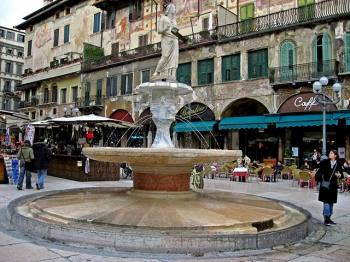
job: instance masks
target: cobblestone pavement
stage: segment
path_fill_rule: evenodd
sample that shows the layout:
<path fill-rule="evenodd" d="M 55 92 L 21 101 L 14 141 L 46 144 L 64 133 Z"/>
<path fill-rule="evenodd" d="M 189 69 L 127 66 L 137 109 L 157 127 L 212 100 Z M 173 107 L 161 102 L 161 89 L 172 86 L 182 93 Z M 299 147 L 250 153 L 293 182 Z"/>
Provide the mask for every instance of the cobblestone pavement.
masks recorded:
<path fill-rule="evenodd" d="M 280 180 L 276 183 L 257 182 L 254 178 L 252 182 L 233 182 L 226 179 L 205 179 L 205 189 L 210 189 L 243 193 L 276 199 L 292 203 L 309 211 L 313 216 L 315 223 L 315 231 L 307 239 L 289 246 L 279 246 L 272 249 L 256 250 L 248 250 L 232 252 L 197 254 L 147 254 L 135 252 L 119 252 L 111 250 L 94 249 L 87 247 L 74 247 L 50 242 L 29 236 L 17 230 L 6 221 L 6 208 L 9 202 L 20 196 L 37 193 L 36 189 L 27 189 L 19 191 L 12 185 L 0 184 L 0 261 L 12 262 L 17 261 L 25 262 L 38 261 L 53 261 L 58 262 L 69 261 L 73 262 L 90 261 L 120 261 L 124 262 L 135 261 L 151 262 L 168 261 L 218 261 L 222 262 L 229 261 L 283 261 L 303 262 L 328 261 L 350 261 L 350 193 L 346 192 L 338 195 L 338 202 L 334 207 L 334 214 L 331 218 L 338 224 L 327 228 L 316 222 L 322 220 L 322 203 L 317 201 L 318 193 L 316 189 L 300 188 L 292 184 L 292 180 Z M 132 187 L 132 180 L 108 181 L 80 182 L 47 176 L 45 180 L 45 191 L 89 187 Z M 35 173 L 32 180 L 35 181 Z"/>

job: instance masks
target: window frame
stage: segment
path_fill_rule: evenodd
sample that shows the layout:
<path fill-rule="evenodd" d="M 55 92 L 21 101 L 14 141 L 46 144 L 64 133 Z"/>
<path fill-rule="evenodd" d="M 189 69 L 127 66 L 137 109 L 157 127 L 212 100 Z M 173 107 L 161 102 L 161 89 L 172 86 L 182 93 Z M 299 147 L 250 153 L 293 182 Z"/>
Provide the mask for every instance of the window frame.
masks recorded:
<path fill-rule="evenodd" d="M 214 59 L 212 58 L 209 59 L 201 60 L 198 61 L 198 85 L 207 85 L 214 84 Z M 204 71 L 200 69 L 205 69 Z"/>
<path fill-rule="evenodd" d="M 268 77 L 268 70 L 269 72 L 268 63 L 268 50 L 269 49 L 266 48 L 262 49 L 249 52 L 248 53 L 248 79 L 252 79 Z M 254 59 L 258 60 L 255 64 L 253 60 Z M 257 71 L 261 70 L 260 71 L 260 72 Z M 253 57 L 256 56 L 258 57 Z"/>
<path fill-rule="evenodd" d="M 176 79 L 179 83 L 183 83 L 188 85 L 191 86 L 191 81 L 192 73 L 191 75 L 192 69 L 192 64 L 193 63 L 190 62 L 186 63 L 178 64 L 178 66 L 176 74 Z M 185 74 L 188 73 L 190 74 Z M 189 81 L 186 81 L 187 80 Z"/>
<path fill-rule="evenodd" d="M 32 56 L 32 40 L 29 40 L 28 43 L 27 48 L 28 46 L 27 51 L 27 56 Z"/>
<path fill-rule="evenodd" d="M 67 88 L 62 88 L 61 91 L 61 104 L 63 104 L 67 103 Z"/>
<path fill-rule="evenodd" d="M 96 13 L 94 14 L 94 18 L 93 22 L 94 20 L 93 27 L 93 33 L 97 33 L 101 31 L 101 12 Z"/>
<path fill-rule="evenodd" d="M 64 27 L 64 44 L 69 42 L 70 40 L 70 24 L 66 25 Z"/>
<path fill-rule="evenodd" d="M 222 57 L 222 82 L 226 82 L 238 80 L 241 80 L 240 69 L 241 71 L 240 61 L 241 61 L 240 57 L 241 55 L 240 53 L 238 54 L 234 54 Z M 234 76 L 233 70 L 237 70 L 236 76 L 238 76 L 234 78 L 233 76 Z M 230 74 L 229 79 L 227 79 L 227 72 L 228 70 Z M 238 60 L 234 63 L 233 59 L 237 59 Z M 229 67 L 228 65 L 229 63 Z"/>
<path fill-rule="evenodd" d="M 121 95 L 125 95 L 132 94 L 133 84 L 133 73 L 128 73 L 130 74 L 123 74 L 121 80 Z"/>

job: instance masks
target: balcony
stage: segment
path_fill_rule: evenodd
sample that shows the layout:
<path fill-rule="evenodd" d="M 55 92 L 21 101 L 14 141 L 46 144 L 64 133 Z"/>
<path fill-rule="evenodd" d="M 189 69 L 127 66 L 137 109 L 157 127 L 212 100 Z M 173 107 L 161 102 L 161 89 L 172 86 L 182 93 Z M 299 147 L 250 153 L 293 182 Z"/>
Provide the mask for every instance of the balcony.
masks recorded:
<path fill-rule="evenodd" d="M 240 40 L 246 37 L 274 32 L 309 24 L 318 23 L 332 19 L 336 19 L 347 18 L 350 14 L 350 0 L 326 0 L 321 2 L 301 7 L 294 8 L 261 16 L 255 18 L 218 27 L 210 31 L 206 30 L 186 36 L 186 43 L 180 41 L 179 45 L 180 49 L 189 49 L 204 45 L 213 44 L 217 42 L 222 42 Z M 161 55 L 161 49 L 160 42 L 153 44 L 126 51 L 122 51 L 113 56 L 109 55 L 102 58 L 90 61 L 86 61 L 82 63 L 82 72 L 87 72 L 96 69 L 106 67 L 127 61 L 138 60 L 141 58 L 148 58 Z M 148 48 L 153 45 L 153 48 Z"/>
<path fill-rule="evenodd" d="M 77 98 L 75 103 L 75 107 L 81 109 L 85 110 L 94 109 L 103 109 L 105 105 L 105 101 L 104 100 L 105 96 L 95 95 L 96 96 L 83 97 Z"/>
<path fill-rule="evenodd" d="M 329 79 L 336 79 L 338 74 L 339 68 L 339 63 L 335 60 L 325 60 L 314 63 L 316 62 L 311 63 L 299 64 L 290 66 L 278 67 L 270 68 L 270 72 L 269 76 L 270 80 L 270 85 L 277 85 L 294 84 L 304 82 L 312 82 L 321 78 L 319 77 L 325 76 Z"/>

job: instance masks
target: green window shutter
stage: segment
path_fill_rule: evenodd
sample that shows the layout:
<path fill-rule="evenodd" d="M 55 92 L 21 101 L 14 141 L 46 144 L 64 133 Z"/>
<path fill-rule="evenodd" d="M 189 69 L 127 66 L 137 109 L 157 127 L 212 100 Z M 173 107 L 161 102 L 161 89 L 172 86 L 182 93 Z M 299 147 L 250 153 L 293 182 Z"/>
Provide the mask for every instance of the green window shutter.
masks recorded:
<path fill-rule="evenodd" d="M 322 42 L 323 58 L 324 62 L 326 60 L 331 60 L 331 52 L 330 54 L 331 47 L 330 40 L 327 34 L 323 34 Z"/>
<path fill-rule="evenodd" d="M 121 95 L 124 95 L 126 91 L 126 75 L 122 75 L 121 84 Z"/>
<path fill-rule="evenodd" d="M 109 96 L 111 95 L 111 84 L 113 77 L 109 77 L 108 79 L 107 77 L 106 90 L 106 95 Z"/>
<path fill-rule="evenodd" d="M 315 2 L 315 0 L 306 0 L 306 5 L 314 4 Z"/>
<path fill-rule="evenodd" d="M 267 77 L 268 75 L 268 50 L 266 49 L 262 51 L 262 61 L 261 65 L 262 69 L 262 73 L 261 77 Z"/>
<path fill-rule="evenodd" d="M 96 99 L 95 103 L 98 105 L 101 105 L 102 103 L 102 80 L 98 80 L 97 83 L 96 95 Z"/>
<path fill-rule="evenodd" d="M 227 56 L 222 58 L 222 81 L 226 81 L 239 80 L 240 78 L 240 55 L 234 55 L 230 56 Z"/>
<path fill-rule="evenodd" d="M 306 5 L 306 1 L 308 0 L 298 0 L 298 6 L 300 7 L 301 6 L 305 6 Z"/>
<path fill-rule="evenodd" d="M 64 43 L 70 42 L 69 41 L 69 35 L 70 29 L 70 25 L 66 25 L 64 28 Z"/>
<path fill-rule="evenodd" d="M 230 56 L 224 56 L 226 57 L 222 57 L 222 80 L 223 82 L 232 80 L 231 79 L 231 61 Z"/>
<path fill-rule="evenodd" d="M 86 83 L 85 85 L 84 96 L 85 94 L 84 99 L 84 106 L 89 106 L 90 94 L 90 83 Z"/>
<path fill-rule="evenodd" d="M 205 61 L 199 61 L 198 70 L 198 84 L 201 85 L 206 83 L 206 65 Z"/>
<path fill-rule="evenodd" d="M 265 49 L 248 53 L 248 77 L 249 79 L 254 78 L 264 77 L 268 76 L 268 51 L 269 50 Z"/>
<path fill-rule="evenodd" d="M 248 19 L 247 10 L 247 6 L 244 6 L 240 8 L 240 20 L 243 21 L 247 19 Z"/>
<path fill-rule="evenodd" d="M 177 80 L 178 82 L 190 85 L 191 83 L 191 63 L 184 63 L 186 64 L 182 64 L 178 65 L 177 74 Z"/>
<path fill-rule="evenodd" d="M 127 94 L 131 94 L 132 92 L 133 75 L 132 73 L 128 75 L 128 82 L 127 91 L 126 89 Z"/>
<path fill-rule="evenodd" d="M 240 54 L 239 54 L 232 56 L 232 80 L 240 80 Z"/>
<path fill-rule="evenodd" d="M 213 82 L 214 78 L 214 61 L 215 60 L 211 59 L 209 60 L 208 61 L 208 66 L 207 71 L 208 69 L 207 76 L 207 84 L 212 84 L 214 81 Z"/>
<path fill-rule="evenodd" d="M 346 34 L 345 37 L 344 45 L 345 57 L 345 68 L 346 72 L 350 72 L 350 34 Z"/>
<path fill-rule="evenodd" d="M 99 32 L 100 30 L 100 17 L 101 13 L 98 13 L 94 14 L 94 20 L 93 33 Z"/>
<path fill-rule="evenodd" d="M 198 83 L 199 85 L 206 84 L 210 84 L 214 82 L 214 61 L 213 59 L 209 59 L 207 60 L 199 61 L 198 72 Z"/>
<path fill-rule="evenodd" d="M 253 3 L 248 5 L 247 6 L 247 19 L 255 18 L 254 17 L 254 5 Z"/>

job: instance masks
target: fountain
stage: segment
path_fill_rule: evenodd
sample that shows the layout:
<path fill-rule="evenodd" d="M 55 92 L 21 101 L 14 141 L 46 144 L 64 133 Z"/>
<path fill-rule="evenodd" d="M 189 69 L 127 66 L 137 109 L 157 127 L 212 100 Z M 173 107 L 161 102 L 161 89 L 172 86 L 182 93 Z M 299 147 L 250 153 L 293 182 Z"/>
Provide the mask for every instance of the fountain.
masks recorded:
<path fill-rule="evenodd" d="M 178 34 L 173 16 L 176 6 L 169 4 L 159 23 L 159 31 L 162 35 L 162 57 L 150 82 L 135 87 L 137 92 L 150 95 L 150 104 L 153 120 L 157 128 L 156 136 L 151 148 L 121 148 L 115 147 L 83 148 L 84 155 L 93 159 L 108 162 L 129 162 L 133 168 L 134 175 L 133 188 L 97 188 L 70 190 L 55 192 L 41 192 L 28 198 L 19 198 L 9 205 L 8 214 L 11 223 L 27 233 L 57 241 L 63 241 L 68 244 L 86 244 L 94 246 L 112 248 L 116 250 L 161 253 L 188 253 L 195 252 L 201 254 L 206 252 L 264 248 L 292 242 L 305 237 L 311 231 L 310 215 L 288 205 L 257 197 L 229 192 L 221 192 L 205 190 L 190 190 L 190 172 L 195 163 L 221 163 L 233 161 L 242 155 L 241 150 L 217 150 L 183 149 L 175 148 L 170 138 L 169 127 L 175 120 L 175 102 L 178 96 L 192 93 L 191 86 L 176 82 L 175 75 L 178 58 L 177 38 L 171 32 Z"/>

